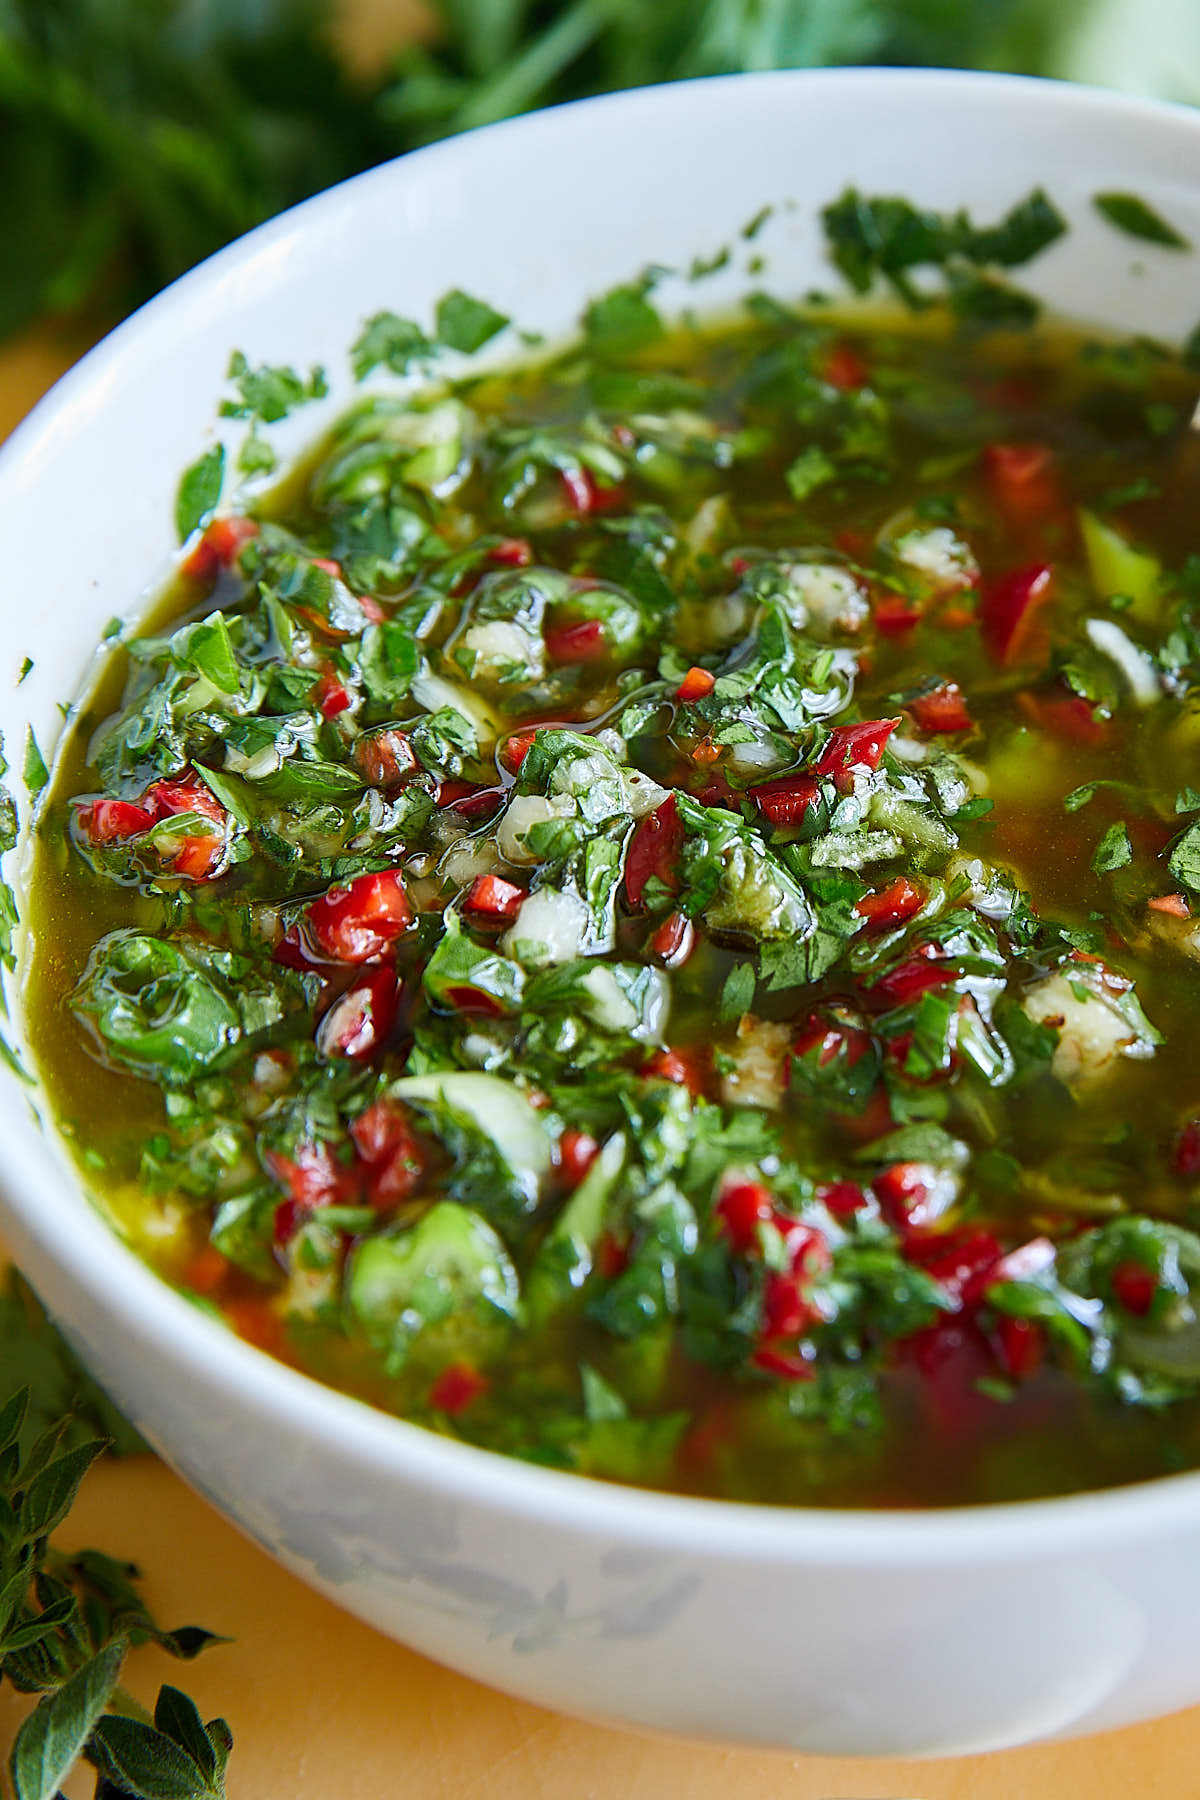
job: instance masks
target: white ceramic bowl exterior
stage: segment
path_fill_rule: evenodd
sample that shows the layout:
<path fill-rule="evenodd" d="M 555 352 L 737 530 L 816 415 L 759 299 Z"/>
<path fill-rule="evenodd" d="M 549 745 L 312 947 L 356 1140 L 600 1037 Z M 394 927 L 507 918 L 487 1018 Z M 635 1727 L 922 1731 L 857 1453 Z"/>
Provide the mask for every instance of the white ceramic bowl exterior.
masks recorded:
<path fill-rule="evenodd" d="M 61 1146 L 36 1126 L 25 1091 L 8 1078 L 0 1095 L 0 1222 L 14 1253 L 88 1363 L 173 1466 L 298 1574 L 385 1631 L 474 1676 L 553 1707 L 685 1733 L 825 1752 L 951 1754 L 1118 1725 L 1200 1699 L 1200 1474 L 1068 1501 L 909 1516 L 776 1511 L 640 1494 L 507 1462 L 439 1439 L 313 1384 L 237 1341 L 158 1282 L 110 1234 L 82 1196 Z M 56 703 L 80 691 L 108 617 L 135 614 L 169 565 L 174 481 L 207 440 L 231 347 L 262 361 L 328 364 L 333 394 L 283 429 L 284 450 L 308 439 L 352 392 L 344 353 L 366 315 L 386 307 L 426 320 L 438 295 L 458 285 L 556 337 L 568 329 L 586 299 L 652 262 L 678 265 L 732 243 L 733 264 L 694 290 L 663 288 L 661 298 L 719 308 L 756 284 L 786 296 L 836 284 L 823 259 L 816 212 L 849 183 L 992 219 L 1039 183 L 1071 220 L 1071 235 L 1017 277 L 1066 315 L 1181 338 L 1200 316 L 1196 258 L 1121 238 L 1089 206 L 1097 189 L 1136 191 L 1200 244 L 1200 116 L 1080 90 L 992 77 L 851 71 L 728 79 L 614 97 L 476 133 L 386 167 L 299 208 L 216 257 L 125 325 L 58 386 L 0 455 L 0 640 L 12 677 L 27 654 L 35 670 L 20 687 L 5 682 L 0 725 L 16 762 L 30 723 L 48 751 L 61 725 Z M 738 233 L 766 202 L 787 203 L 752 247 Z M 768 255 L 765 274 L 746 277 L 752 251 Z"/>

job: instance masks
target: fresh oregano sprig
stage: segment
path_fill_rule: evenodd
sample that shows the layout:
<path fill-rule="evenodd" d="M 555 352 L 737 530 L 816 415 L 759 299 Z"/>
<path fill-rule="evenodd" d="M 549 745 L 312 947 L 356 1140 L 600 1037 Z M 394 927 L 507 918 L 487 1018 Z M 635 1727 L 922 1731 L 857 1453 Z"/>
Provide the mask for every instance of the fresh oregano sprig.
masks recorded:
<path fill-rule="evenodd" d="M 80 1758 L 97 1770 L 97 1800 L 224 1800 L 224 1772 L 233 1738 L 224 1719 L 203 1722 L 193 1702 L 175 1687 L 163 1685 L 151 1718 L 119 1684 L 126 1652 L 151 1641 L 176 1658 L 189 1660 L 218 1639 L 200 1627 L 161 1628 L 138 1591 L 138 1568 L 92 1549 L 69 1555 L 52 1547 L 51 1536 L 67 1516 L 85 1475 L 106 1447 L 106 1439 L 80 1436 L 80 1419 L 71 1411 L 46 1420 L 45 1393 L 36 1408 L 25 1385 L 0 1406 L 0 1677 L 18 1691 L 41 1696 L 16 1734 L 7 1765 L 13 1800 L 52 1800 Z M 34 1366 L 56 1361 L 66 1380 L 77 1366 L 18 1277 L 0 1297 L 0 1321 L 10 1353 L 17 1319 L 27 1319 Z M 84 1418 L 90 1409 L 83 1391 Z"/>

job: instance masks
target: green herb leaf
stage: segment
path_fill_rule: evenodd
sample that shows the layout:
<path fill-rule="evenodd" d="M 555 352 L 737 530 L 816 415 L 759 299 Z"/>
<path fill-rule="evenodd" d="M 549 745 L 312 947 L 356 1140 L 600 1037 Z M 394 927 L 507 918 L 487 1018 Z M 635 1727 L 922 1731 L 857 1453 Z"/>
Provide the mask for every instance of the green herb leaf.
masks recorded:
<path fill-rule="evenodd" d="M 10 1756 L 9 1771 L 16 1800 L 53 1800 L 81 1753 L 116 1686 L 124 1658 L 126 1645 L 120 1638 L 89 1660 L 56 1690 L 43 1697 L 18 1730 Z"/>
<path fill-rule="evenodd" d="M 1097 873 L 1111 872 L 1130 864 L 1133 854 L 1125 821 L 1118 821 L 1109 827 L 1100 841 L 1092 858 L 1091 867 Z"/>
<path fill-rule="evenodd" d="M 1168 859 L 1168 865 L 1172 873 L 1181 884 L 1196 893 L 1200 893 L 1200 821 L 1190 826 L 1176 842 Z"/>
<path fill-rule="evenodd" d="M 223 1800 L 224 1784 L 218 1777 L 211 1781 L 190 1755 L 165 1733 L 139 1719 L 110 1714 L 98 1720 L 88 1745 L 88 1758 L 107 1781 L 137 1800 Z"/>
<path fill-rule="evenodd" d="M 1093 195 L 1092 203 L 1096 211 L 1117 229 L 1130 236 L 1168 248 L 1186 250 L 1191 247 L 1188 241 L 1156 211 L 1138 196 L 1123 192 L 1107 191 Z"/>
<path fill-rule="evenodd" d="M 208 521 L 219 502 L 224 482 L 225 454 L 224 444 L 218 444 L 205 453 L 186 470 L 180 480 L 176 494 L 174 518 L 178 539 L 183 544 L 196 529 Z"/>
<path fill-rule="evenodd" d="M 584 314 L 584 327 L 590 348 L 599 353 L 624 355 L 646 346 L 663 334 L 662 319 L 647 298 L 645 285 L 620 285 L 591 303 Z"/>
<path fill-rule="evenodd" d="M 46 786 L 50 778 L 48 769 L 37 742 L 32 726 L 27 731 L 23 771 L 25 786 L 31 798 L 35 798 Z"/>
<path fill-rule="evenodd" d="M 485 302 L 472 297 L 461 290 L 455 289 L 442 297 L 436 305 L 435 329 L 438 342 L 451 350 L 471 355 L 497 335 L 510 323 L 510 319 Z"/>
<path fill-rule="evenodd" d="M 419 325 L 392 312 L 382 312 L 371 317 L 351 349 L 351 362 L 355 379 L 361 381 L 378 366 L 386 366 L 395 374 L 406 375 L 416 368 L 425 368 L 436 354 L 436 348 Z"/>

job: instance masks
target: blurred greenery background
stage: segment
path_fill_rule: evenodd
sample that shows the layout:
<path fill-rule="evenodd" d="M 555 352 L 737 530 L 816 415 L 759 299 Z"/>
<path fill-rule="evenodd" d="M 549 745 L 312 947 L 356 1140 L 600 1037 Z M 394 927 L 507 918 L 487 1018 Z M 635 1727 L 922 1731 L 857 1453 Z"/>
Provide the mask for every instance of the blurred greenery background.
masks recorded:
<path fill-rule="evenodd" d="M 37 320 L 85 321 L 89 336 L 232 237 L 311 192 L 416 145 L 527 109 L 609 89 L 725 71 L 854 63 L 943 65 L 1061 76 L 1190 102 L 1200 100 L 1200 0 L 562 0 L 85 0 L 0 0 L 0 187 L 8 220 L 6 267 L 0 278 L 0 339 Z"/>

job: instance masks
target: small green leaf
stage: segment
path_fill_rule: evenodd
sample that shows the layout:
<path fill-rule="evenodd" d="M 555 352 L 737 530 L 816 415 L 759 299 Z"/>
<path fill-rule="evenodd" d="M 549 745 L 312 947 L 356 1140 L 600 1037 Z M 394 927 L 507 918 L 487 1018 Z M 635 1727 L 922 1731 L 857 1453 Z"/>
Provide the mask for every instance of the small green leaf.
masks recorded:
<path fill-rule="evenodd" d="M 1074 813 L 1089 803 L 1095 795 L 1097 784 L 1093 782 L 1080 785 L 1065 796 L 1063 802 L 1064 809 L 1070 813 Z"/>
<path fill-rule="evenodd" d="M 210 1800 L 223 1795 L 223 1782 L 215 1786 L 191 1757 L 163 1732 L 138 1719 L 110 1714 L 98 1720 L 87 1747 L 87 1760 L 109 1781 L 134 1800 Z"/>
<path fill-rule="evenodd" d="M 467 354 L 474 353 L 502 331 L 510 322 L 508 317 L 486 303 L 456 288 L 442 297 L 437 304 L 435 319 L 436 336 L 439 343 L 449 349 Z"/>
<path fill-rule="evenodd" d="M 425 367 L 436 354 L 436 347 L 417 323 L 387 311 L 371 316 L 351 350 L 351 362 L 355 379 L 361 381 L 375 368 L 382 365 L 399 375 L 407 374 L 415 367 Z"/>
<path fill-rule="evenodd" d="M 9 1769 L 15 1800 L 53 1800 L 80 1754 L 117 1683 L 125 1652 L 124 1640 L 117 1640 L 88 1661 L 55 1692 L 44 1697 L 18 1730 L 10 1756 Z"/>
<path fill-rule="evenodd" d="M 786 471 L 786 482 L 793 499 L 801 503 L 813 493 L 833 480 L 837 473 L 836 466 L 825 452 L 818 446 L 809 446 L 792 463 Z"/>
<path fill-rule="evenodd" d="M 1097 873 L 1111 872 L 1130 864 L 1133 854 L 1125 822 L 1118 821 L 1109 827 L 1100 841 L 1092 858 L 1091 867 Z"/>
<path fill-rule="evenodd" d="M 240 673 L 224 614 L 217 612 L 193 627 L 188 637 L 187 656 L 192 666 L 223 694 L 235 694 L 240 686 Z"/>
<path fill-rule="evenodd" d="M 63 1519 L 73 1502 L 82 1479 L 103 1448 L 103 1444 L 97 1441 L 79 1446 L 53 1461 L 31 1482 L 21 1507 L 20 1520 L 22 1530 L 32 1539 L 50 1534 Z"/>
<path fill-rule="evenodd" d="M 1200 893 L 1200 823 L 1195 823 L 1187 829 L 1173 847 L 1168 860 L 1168 865 L 1172 873 L 1179 882 L 1193 892 Z"/>
<path fill-rule="evenodd" d="M 659 314 L 646 297 L 646 288 L 638 283 L 617 286 L 590 304 L 584 316 L 584 327 L 590 348 L 604 352 L 624 354 L 642 348 L 662 335 L 663 325 Z"/>
<path fill-rule="evenodd" d="M 220 499 L 224 479 L 225 451 L 223 444 L 217 444 L 205 453 L 182 474 L 176 494 L 174 519 L 178 538 L 181 543 L 210 518 Z"/>
<path fill-rule="evenodd" d="M 196 1764 L 210 1783 L 217 1769 L 217 1758 L 199 1713 L 192 1699 L 170 1684 L 164 1684 L 160 1690 L 154 1713 L 154 1723 L 157 1730 L 173 1740 Z"/>
<path fill-rule="evenodd" d="M 30 796 L 35 797 L 45 788 L 50 779 L 48 769 L 37 742 L 32 726 L 29 726 L 27 734 L 23 770 L 25 785 Z"/>
<path fill-rule="evenodd" d="M 743 961 L 735 964 L 730 968 L 722 988 L 718 1004 L 718 1020 L 722 1023 L 731 1023 L 741 1018 L 750 1008 L 753 1002 L 756 984 L 755 968 L 751 962 Z"/>
<path fill-rule="evenodd" d="M 1107 191 L 1093 195 L 1093 205 L 1098 213 L 1117 229 L 1130 236 L 1168 248 L 1186 250 L 1191 248 L 1189 241 L 1138 196 L 1128 193 Z"/>

